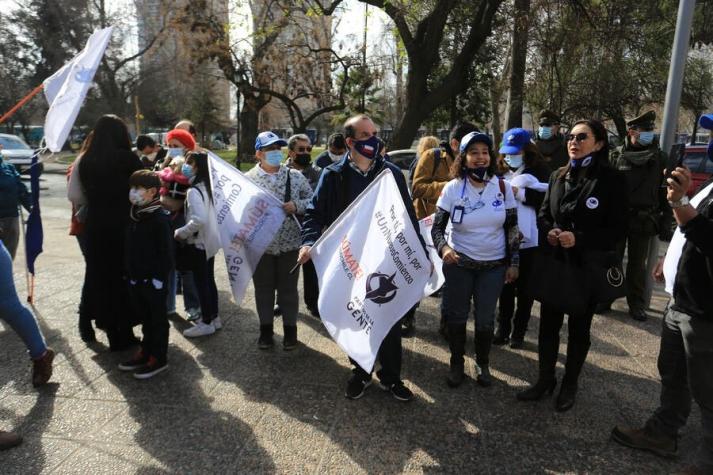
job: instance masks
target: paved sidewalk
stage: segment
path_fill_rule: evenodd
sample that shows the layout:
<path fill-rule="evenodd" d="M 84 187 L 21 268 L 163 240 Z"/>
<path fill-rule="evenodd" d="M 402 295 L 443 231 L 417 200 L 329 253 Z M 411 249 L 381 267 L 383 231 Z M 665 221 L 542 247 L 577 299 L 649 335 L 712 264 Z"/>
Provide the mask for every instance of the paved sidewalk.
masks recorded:
<path fill-rule="evenodd" d="M 700 437 L 700 417 L 696 407 L 680 441 L 682 460 L 670 461 L 620 447 L 608 440 L 610 429 L 617 423 L 640 424 L 656 406 L 659 392 L 656 362 L 664 297 L 658 288 L 652 320 L 642 324 L 630 319 L 619 301 L 611 315 L 594 317 L 592 349 L 583 374 L 576 406 L 565 414 L 554 413 L 551 397 L 530 405 L 516 401 L 514 394 L 537 376 L 536 338 L 538 319 L 533 316 L 525 349 L 494 348 L 491 358 L 496 384 L 488 389 L 479 388 L 471 378 L 460 389 L 448 389 L 443 381 L 448 370 L 448 348 L 437 333 L 438 299 L 426 298 L 417 314 L 417 337 L 404 340 L 403 377 L 416 394 L 414 403 L 399 403 L 373 385 L 358 402 L 344 399 L 344 385 L 350 375 L 348 361 L 318 321 L 308 316 L 303 306 L 299 324 L 300 347 L 294 352 L 282 352 L 279 320 L 276 350 L 258 351 L 256 344 L 258 325 L 251 288 L 241 309 L 232 303 L 223 266 L 216 269 L 224 329 L 212 337 L 189 341 L 180 335 L 186 321 L 172 321 L 168 371 L 148 381 L 138 381 L 115 368 L 128 354 L 109 354 L 103 334 L 92 348 L 81 342 L 76 326 L 76 310 L 84 266 L 76 242 L 66 234 L 69 212 L 63 198 L 62 175 L 46 175 L 46 200 L 43 204 L 45 251 L 38 260 L 36 314 L 51 346 L 58 352 L 52 384 L 38 391 L 29 384 L 29 365 L 19 338 L 0 323 L 0 429 L 19 431 L 26 439 L 21 447 L 0 453 L 0 472 L 8 474 L 57 473 L 242 473 L 269 472 L 305 473 L 424 472 L 492 473 L 670 473 L 693 456 Z M 22 294 L 26 293 L 22 260 L 17 257 L 15 279 Z M 466 370 L 474 377 L 471 322 Z"/>

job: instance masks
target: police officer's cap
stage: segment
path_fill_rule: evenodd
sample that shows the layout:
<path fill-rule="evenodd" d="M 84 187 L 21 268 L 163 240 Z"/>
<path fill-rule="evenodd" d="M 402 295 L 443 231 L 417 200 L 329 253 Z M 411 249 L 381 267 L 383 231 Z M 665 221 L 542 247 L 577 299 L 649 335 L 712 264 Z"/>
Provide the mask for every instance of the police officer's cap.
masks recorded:
<path fill-rule="evenodd" d="M 656 115 L 655 111 L 651 110 L 633 119 L 629 120 L 627 123 L 627 128 L 635 128 L 652 129 L 654 126 Z"/>
<path fill-rule="evenodd" d="M 539 124 L 545 123 L 549 123 L 560 124 L 560 117 L 553 112 L 549 110 L 542 110 L 539 115 Z"/>

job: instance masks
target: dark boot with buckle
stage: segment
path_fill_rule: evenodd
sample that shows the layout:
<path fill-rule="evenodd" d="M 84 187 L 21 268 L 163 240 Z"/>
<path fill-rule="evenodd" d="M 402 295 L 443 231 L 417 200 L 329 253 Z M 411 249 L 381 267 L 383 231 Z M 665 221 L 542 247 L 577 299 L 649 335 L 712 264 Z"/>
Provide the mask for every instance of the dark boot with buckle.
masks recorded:
<path fill-rule="evenodd" d="M 546 394 L 551 395 L 555 389 L 556 383 L 555 371 L 559 345 L 559 337 L 551 339 L 545 339 L 541 333 L 538 342 L 538 364 L 539 370 L 538 379 L 536 383 L 525 390 L 518 393 L 516 397 L 521 401 L 536 401 L 542 398 Z"/>
<path fill-rule="evenodd" d="M 677 448 L 677 441 L 676 437 L 672 437 L 655 430 L 647 425 L 641 428 L 632 428 L 617 426 L 612 430 L 611 436 L 612 440 L 620 444 L 631 448 L 648 451 L 660 456 L 668 458 L 676 457 L 678 453 Z"/>
<path fill-rule="evenodd" d="M 578 379 L 587 356 L 590 345 L 590 341 L 569 340 L 567 350 L 567 360 L 565 366 L 565 375 L 563 379 L 559 394 L 555 403 L 555 407 L 558 412 L 564 412 L 572 408 L 574 404 L 578 387 Z"/>
<path fill-rule="evenodd" d="M 283 325 L 284 336 L 283 345 L 283 350 L 288 351 L 294 350 L 297 345 L 297 327 L 295 326 Z"/>
<path fill-rule="evenodd" d="M 478 384 L 484 387 L 488 387 L 492 385 L 493 381 L 489 369 L 489 356 L 494 334 L 492 327 L 487 329 L 476 329 L 475 336 L 475 348 L 476 362 L 480 370 L 476 380 Z"/>
<path fill-rule="evenodd" d="M 447 378 L 447 385 L 452 388 L 460 386 L 463 382 L 465 377 L 464 372 L 464 359 L 466 340 L 466 323 L 448 324 L 448 332 L 450 336 L 449 341 L 449 347 L 451 352 L 450 361 L 450 372 Z"/>
<path fill-rule="evenodd" d="M 258 341 L 258 349 L 269 349 L 274 346 L 273 335 L 273 324 L 260 324 L 260 335 Z"/>

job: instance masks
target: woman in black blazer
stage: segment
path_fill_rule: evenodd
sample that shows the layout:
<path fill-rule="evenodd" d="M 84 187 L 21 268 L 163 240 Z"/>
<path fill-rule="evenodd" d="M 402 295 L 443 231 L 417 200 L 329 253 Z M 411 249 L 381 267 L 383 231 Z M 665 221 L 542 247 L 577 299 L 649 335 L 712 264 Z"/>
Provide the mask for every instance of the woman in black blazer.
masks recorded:
<path fill-rule="evenodd" d="M 627 189 L 624 176 L 608 166 L 608 155 L 609 149 L 607 132 L 602 123 L 595 120 L 584 120 L 576 123 L 567 137 L 567 147 L 570 160 L 567 166 L 553 172 L 549 181 L 549 187 L 538 216 L 538 229 L 547 238 L 540 241 L 540 246 L 561 246 L 577 257 L 573 262 L 584 260 L 589 251 L 615 252 L 616 243 L 625 236 L 627 224 Z M 524 401 L 540 399 L 545 393 L 552 393 L 556 385 L 555 369 L 559 348 L 559 334 L 564 318 L 564 313 L 543 303 L 541 307 L 541 315 L 538 344 L 539 376 L 535 384 L 516 396 Z M 595 304 L 591 303 L 583 314 L 568 314 L 568 326 L 569 334 L 565 372 L 555 406 L 557 411 L 567 411 L 574 405 L 578 379 L 590 346 L 590 331 Z M 548 275 L 542 275 L 541 279 L 548 279 Z"/>

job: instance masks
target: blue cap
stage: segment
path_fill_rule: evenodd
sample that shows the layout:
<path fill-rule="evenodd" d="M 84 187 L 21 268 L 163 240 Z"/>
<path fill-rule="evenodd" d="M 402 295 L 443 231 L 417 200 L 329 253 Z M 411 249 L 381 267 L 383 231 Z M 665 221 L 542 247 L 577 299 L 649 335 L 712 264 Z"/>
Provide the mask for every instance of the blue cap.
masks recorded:
<path fill-rule="evenodd" d="M 261 150 L 266 147 L 277 143 L 282 146 L 286 146 L 289 144 L 284 140 L 274 133 L 270 131 L 260 132 L 257 137 L 255 143 L 255 151 Z"/>
<path fill-rule="evenodd" d="M 699 124 L 703 129 L 712 130 L 713 130 L 713 114 L 702 114 L 699 120 Z"/>
<path fill-rule="evenodd" d="M 490 149 L 492 146 L 492 141 L 490 137 L 486 134 L 478 131 L 474 131 L 465 135 L 461 140 L 459 148 L 459 151 L 461 154 L 465 152 L 471 143 L 478 142 L 485 143 Z"/>
<path fill-rule="evenodd" d="M 522 128 L 512 128 L 503 134 L 503 140 L 502 145 L 499 150 L 499 153 L 504 154 L 519 154 L 522 150 L 531 140 L 529 132 Z"/>

